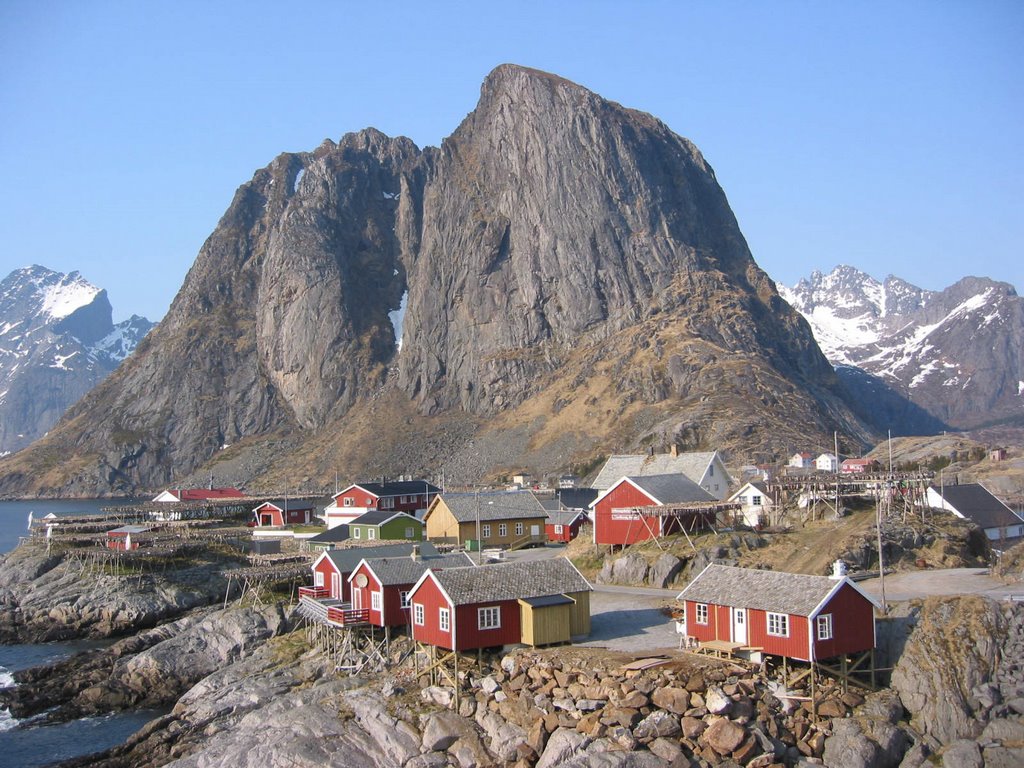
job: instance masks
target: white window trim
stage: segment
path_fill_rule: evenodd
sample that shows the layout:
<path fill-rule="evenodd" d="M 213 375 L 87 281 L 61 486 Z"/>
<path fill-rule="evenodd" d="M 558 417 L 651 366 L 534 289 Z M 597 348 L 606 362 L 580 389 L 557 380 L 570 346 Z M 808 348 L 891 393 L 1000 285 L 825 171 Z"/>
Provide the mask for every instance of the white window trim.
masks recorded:
<path fill-rule="evenodd" d="M 425 612 L 424 605 L 420 603 L 413 604 L 414 624 L 419 626 L 423 626 L 425 622 Z"/>
<path fill-rule="evenodd" d="M 503 538 L 507 536 L 507 524 L 501 523 L 498 527 L 498 533 L 499 537 Z"/>
<path fill-rule="evenodd" d="M 478 630 L 488 630 L 501 628 L 501 606 L 478 607 Z M 493 623 L 491 623 L 491 617 L 493 617 Z"/>
<path fill-rule="evenodd" d="M 411 605 L 409 599 L 410 595 L 410 591 L 400 591 L 400 608 L 404 610 L 409 609 Z"/>
<path fill-rule="evenodd" d="M 481 529 L 481 538 L 486 539 L 491 537 L 491 528 L 490 524 L 482 524 Z"/>
<path fill-rule="evenodd" d="M 367 540 L 376 540 L 376 528 L 370 526 L 367 530 Z"/>
<path fill-rule="evenodd" d="M 524 535 L 524 524 L 521 522 L 517 522 L 515 525 L 515 531 L 517 536 L 521 536 Z"/>
<path fill-rule="evenodd" d="M 351 529 L 352 539 L 361 539 L 361 529 L 358 527 L 352 527 Z"/>
<path fill-rule="evenodd" d="M 708 625 L 709 621 L 709 608 L 708 604 L 695 603 L 695 624 Z"/>
<path fill-rule="evenodd" d="M 445 632 L 450 632 L 450 612 L 448 608 L 441 607 L 443 608 L 439 608 L 439 630 Z"/>
<path fill-rule="evenodd" d="M 564 529 L 563 525 L 557 523 L 554 527 L 555 534 L 559 535 L 564 533 Z"/>
<path fill-rule="evenodd" d="M 833 639 L 833 627 L 832 614 L 820 614 L 816 619 L 816 638 L 820 641 Z"/>
<path fill-rule="evenodd" d="M 344 498 L 343 499 L 343 507 L 352 507 L 353 505 L 353 501 L 355 501 L 351 498 L 346 498 L 348 497 Z"/>
<path fill-rule="evenodd" d="M 378 590 L 376 591 L 371 591 L 371 609 L 375 611 L 382 611 L 382 592 Z"/>
<path fill-rule="evenodd" d="M 322 571 L 318 570 L 314 572 L 314 587 L 324 587 L 324 575 Z"/>
<path fill-rule="evenodd" d="M 766 631 L 767 635 L 777 637 L 789 637 L 789 614 L 781 613 L 768 612 L 766 619 Z M 773 623 L 775 626 L 773 630 Z"/>
<path fill-rule="evenodd" d="M 415 538 L 415 528 L 411 526 L 405 528 L 405 538 L 410 539 Z"/>

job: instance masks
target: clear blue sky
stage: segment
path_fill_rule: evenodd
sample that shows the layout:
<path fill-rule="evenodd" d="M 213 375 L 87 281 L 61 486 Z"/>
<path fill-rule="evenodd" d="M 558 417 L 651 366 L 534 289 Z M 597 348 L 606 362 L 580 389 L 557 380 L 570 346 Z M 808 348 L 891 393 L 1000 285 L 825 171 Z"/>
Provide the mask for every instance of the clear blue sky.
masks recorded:
<path fill-rule="evenodd" d="M 1024 3 L 1016 2 L 567 2 L 462 3 L 228 2 L 115 2 L 3 0 L 0 13 L 0 275 L 30 263 L 82 274 L 109 292 L 117 320 L 134 313 L 160 319 L 237 187 L 280 152 L 312 150 L 324 139 L 369 126 L 410 137 L 420 146 L 438 144 L 474 106 L 482 79 L 497 63 L 512 62 L 555 72 L 626 106 L 648 111 L 697 144 L 716 171 L 758 263 L 775 279 L 789 284 L 815 270 L 846 262 L 881 278 L 891 272 L 926 288 L 939 289 L 970 273 L 1024 285 Z"/>

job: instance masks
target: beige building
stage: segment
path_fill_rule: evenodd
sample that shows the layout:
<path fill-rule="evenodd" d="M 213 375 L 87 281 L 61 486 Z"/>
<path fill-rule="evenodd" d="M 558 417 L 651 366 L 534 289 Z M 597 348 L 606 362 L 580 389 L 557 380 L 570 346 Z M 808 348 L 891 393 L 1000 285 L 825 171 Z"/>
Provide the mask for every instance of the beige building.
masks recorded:
<path fill-rule="evenodd" d="M 521 546 L 544 543 L 546 512 L 534 495 L 528 491 L 443 494 L 432 501 L 424 519 L 426 539 L 436 544 L 450 544 L 464 546 L 468 540 L 480 540 L 483 547 L 517 548 Z"/>

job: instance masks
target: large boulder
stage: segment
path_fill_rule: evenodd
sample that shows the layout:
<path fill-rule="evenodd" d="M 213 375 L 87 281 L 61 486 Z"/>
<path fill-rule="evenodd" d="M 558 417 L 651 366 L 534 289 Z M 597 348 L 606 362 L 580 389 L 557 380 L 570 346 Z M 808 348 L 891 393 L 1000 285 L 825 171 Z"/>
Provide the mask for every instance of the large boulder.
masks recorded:
<path fill-rule="evenodd" d="M 648 581 L 651 587 L 666 588 L 674 581 L 681 571 L 684 563 L 681 559 L 671 554 L 666 552 L 659 557 L 650 568 L 648 575 Z"/>

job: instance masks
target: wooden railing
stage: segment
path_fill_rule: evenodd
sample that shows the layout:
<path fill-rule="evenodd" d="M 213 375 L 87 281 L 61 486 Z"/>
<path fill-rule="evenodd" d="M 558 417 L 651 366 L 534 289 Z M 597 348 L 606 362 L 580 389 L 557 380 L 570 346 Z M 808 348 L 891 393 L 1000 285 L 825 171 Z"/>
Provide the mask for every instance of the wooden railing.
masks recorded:
<path fill-rule="evenodd" d="M 347 608 L 343 605 L 329 607 L 327 611 L 327 620 L 331 623 L 342 626 L 350 626 L 360 624 L 365 624 L 369 622 L 369 609 L 357 609 Z"/>
<path fill-rule="evenodd" d="M 328 587 L 312 587 L 299 587 L 299 594 L 300 598 L 304 596 L 317 600 L 329 598 L 330 596 L 330 591 Z"/>

